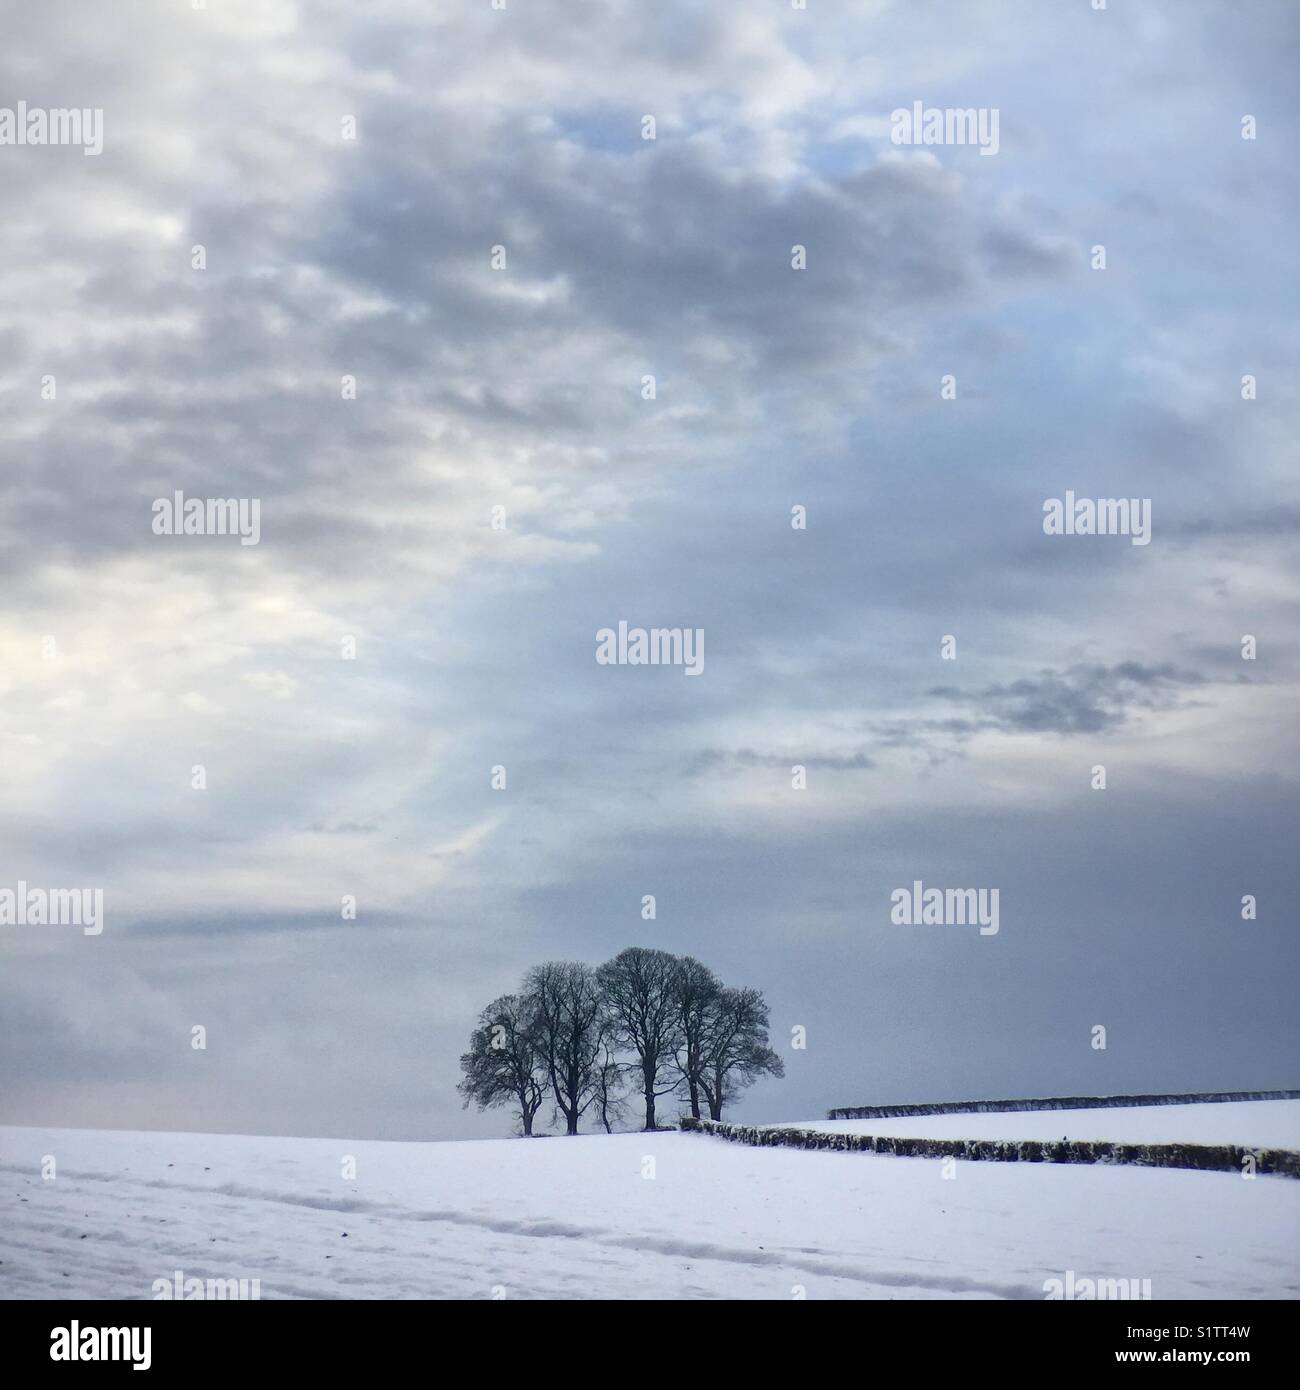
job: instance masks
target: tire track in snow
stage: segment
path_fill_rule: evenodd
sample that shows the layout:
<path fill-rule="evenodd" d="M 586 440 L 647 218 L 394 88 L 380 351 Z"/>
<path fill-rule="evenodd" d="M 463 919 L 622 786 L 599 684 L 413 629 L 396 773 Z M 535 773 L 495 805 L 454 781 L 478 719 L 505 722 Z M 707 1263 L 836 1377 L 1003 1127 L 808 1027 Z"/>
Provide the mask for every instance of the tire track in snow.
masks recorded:
<path fill-rule="evenodd" d="M 485 1217 L 454 1209 L 415 1209 L 368 1199 L 267 1190 L 240 1183 L 193 1184 L 80 1171 L 65 1176 L 86 1181 L 263 1202 L 325 1212 L 383 1217 L 399 1222 L 436 1223 L 531 1239 L 583 1242 L 641 1253 L 651 1252 L 672 1259 L 686 1259 L 778 1269 L 786 1268 L 823 1278 L 840 1279 L 884 1289 L 915 1289 L 1007 1299 L 1041 1298 L 1041 1287 L 974 1279 L 954 1274 L 925 1275 L 897 1268 L 873 1268 L 837 1260 L 795 1258 L 775 1250 L 747 1249 L 679 1238 L 620 1234 L 601 1227 L 586 1227 L 543 1217 Z M 0 1171 L 18 1171 L 0 1166 Z"/>

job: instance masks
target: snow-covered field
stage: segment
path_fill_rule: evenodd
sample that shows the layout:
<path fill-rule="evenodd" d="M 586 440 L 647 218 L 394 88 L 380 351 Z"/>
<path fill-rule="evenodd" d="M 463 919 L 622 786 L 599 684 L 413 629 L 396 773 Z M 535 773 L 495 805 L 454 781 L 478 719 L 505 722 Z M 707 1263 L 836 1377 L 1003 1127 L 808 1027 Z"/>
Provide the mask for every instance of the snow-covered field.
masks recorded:
<path fill-rule="evenodd" d="M 798 1124 L 771 1126 L 775 1128 L 795 1127 L 826 1132 L 877 1135 L 884 1137 L 1032 1140 L 1099 1140 L 1146 1143 L 1171 1142 L 1225 1144 L 1300 1149 L 1300 1100 L 1284 1100 L 1068 1110 L 1026 1111 L 842 1120 L 811 1120 Z"/>
<path fill-rule="evenodd" d="M 1046 1278 L 1150 1278 L 1153 1297 L 1300 1297 L 1300 1181 L 1135 1167 L 960 1163 L 948 1180 L 939 1161 L 759 1148 L 681 1133 L 418 1144 L 0 1127 L 0 1297 L 151 1297 L 154 1280 L 185 1277 L 261 1279 L 261 1297 L 490 1298 L 498 1286 L 507 1298 L 791 1298 L 800 1285 L 810 1298 L 1042 1297 Z M 57 1164 L 53 1181 L 41 1177 L 46 1154 Z M 348 1155 L 355 1158 L 356 1178 L 342 1177 Z"/>

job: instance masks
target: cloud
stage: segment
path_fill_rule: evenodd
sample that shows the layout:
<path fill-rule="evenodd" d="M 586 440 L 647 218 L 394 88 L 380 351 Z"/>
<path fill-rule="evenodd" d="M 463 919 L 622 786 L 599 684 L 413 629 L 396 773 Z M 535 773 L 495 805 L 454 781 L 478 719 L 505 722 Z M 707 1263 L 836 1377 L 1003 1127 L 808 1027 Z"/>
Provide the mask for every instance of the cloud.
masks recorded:
<path fill-rule="evenodd" d="M 927 691 L 931 697 L 969 707 L 976 716 L 972 728 L 989 728 L 1011 733 L 1100 734 L 1124 724 L 1135 711 L 1160 711 L 1178 707 L 1193 692 L 1207 685 L 1206 675 L 1167 664 L 1152 666 L 1128 660 L 1111 667 L 1078 665 L 1061 672 L 1045 671 L 1038 676 L 985 687 L 968 693 L 952 686 L 936 686 Z"/>
<path fill-rule="evenodd" d="M 823 1050 L 750 1113 L 814 1112 L 864 1083 L 944 1091 L 1095 1084 L 1059 1025 L 1078 969 L 1105 984 L 1087 945 L 1140 899 L 1149 920 L 1133 978 L 1164 967 L 1194 917 L 1198 952 L 1221 950 L 1206 902 L 1247 880 L 1278 903 L 1295 896 L 1268 827 L 1294 814 L 1295 459 L 1288 399 L 1300 345 L 1277 288 L 1295 278 L 1288 6 L 1224 18 L 1172 4 L 1007 16 L 996 4 L 944 4 L 923 24 L 911 5 L 851 0 L 820 10 L 633 3 L 451 7 L 226 0 L 200 11 L 159 1 L 62 20 L 47 6 L 13 15 L 0 56 L 0 89 L 34 103 L 104 107 L 105 152 L 0 148 L 10 212 L 1 229 L 0 385 L 7 431 L 0 495 L 0 829 L 12 878 L 105 886 L 109 926 L 93 945 L 10 934 L 0 940 L 0 1051 L 7 1117 L 381 1134 L 497 1132 L 458 1107 L 454 1064 L 476 1010 L 543 954 L 601 960 L 637 937 L 641 894 L 660 894 L 660 940 L 771 992 L 778 1020 L 807 1023 Z M 994 966 L 871 935 L 872 902 L 919 869 L 1002 883 L 1013 906 Z M 1241 1084 L 1209 1066 L 1286 1052 L 1285 1005 L 1224 1012 L 1231 1045 L 1204 1043 L 1196 1006 L 1161 1013 L 1119 991 L 1117 1006 L 1151 1050 L 1116 1063 L 1115 1082 L 1157 1088 L 1155 1055 L 1178 1058 L 1178 1084 Z M 1041 534 L 1041 500 L 1065 489 L 1154 499 L 1150 547 L 1056 546 Z M 620 619 L 706 628 L 709 667 L 698 682 L 594 665 L 594 631 Z M 914 100 L 1001 108 L 1001 153 L 892 147 L 887 114 Z M 151 502 L 174 492 L 261 499 L 261 543 L 152 534 Z M 1103 734 L 1124 763 L 1104 822 L 1075 822 L 1080 741 Z M 1294 949 L 1261 934 L 1215 965 L 1235 990 L 1286 977 Z M 1207 820 L 1221 806 L 1210 878 L 1178 852 Z M 1255 148 L 1236 137 L 1243 80 L 1263 119 Z M 218 1042 L 196 1069 L 187 1027 L 207 1019 Z M 887 1038 L 896 997 L 911 1001 L 916 1036 Z M 1160 900 L 1129 844 L 1165 867 Z M 1057 877 L 1001 847 L 1028 840 Z M 1241 634 L 1259 635 L 1258 664 L 1241 663 Z M 958 635 L 958 665 L 939 661 L 943 635 Z"/>

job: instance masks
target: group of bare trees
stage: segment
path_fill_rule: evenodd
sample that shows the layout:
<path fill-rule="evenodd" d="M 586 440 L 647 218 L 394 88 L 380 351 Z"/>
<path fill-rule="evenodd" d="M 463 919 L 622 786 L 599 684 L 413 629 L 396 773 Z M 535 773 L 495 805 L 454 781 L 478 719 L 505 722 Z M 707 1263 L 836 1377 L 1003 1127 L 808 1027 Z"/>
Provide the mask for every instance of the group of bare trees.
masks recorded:
<path fill-rule="evenodd" d="M 677 1093 L 697 1119 L 705 1105 L 711 1118 L 720 1120 L 724 1106 L 761 1075 L 783 1076 L 783 1063 L 768 1044 L 769 1010 L 759 990 L 727 987 L 701 961 L 653 949 L 631 947 L 597 968 L 578 962 L 548 962 L 529 969 L 518 993 L 499 997 L 482 1010 L 461 1063 L 464 1075 L 458 1087 L 466 1105 L 514 1107 L 523 1135 L 532 1135 L 536 1115 L 549 1098 L 568 1135 L 577 1134 L 584 1113 L 610 1133 L 634 1095 L 644 1106 L 644 1130 L 657 1128 L 657 1099 Z"/>

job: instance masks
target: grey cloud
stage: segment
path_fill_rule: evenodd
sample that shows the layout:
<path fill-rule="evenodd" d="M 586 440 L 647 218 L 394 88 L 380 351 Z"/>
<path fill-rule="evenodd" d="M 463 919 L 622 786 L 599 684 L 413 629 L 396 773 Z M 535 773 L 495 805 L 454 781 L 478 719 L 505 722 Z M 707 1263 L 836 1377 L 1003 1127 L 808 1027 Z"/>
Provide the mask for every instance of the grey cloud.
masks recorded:
<path fill-rule="evenodd" d="M 1129 660 L 1110 667 L 1078 665 L 1061 672 L 1044 671 L 1038 676 L 990 686 L 968 692 L 949 685 L 931 688 L 927 693 L 933 697 L 968 706 L 979 713 L 978 726 L 1007 732 L 1076 734 L 1105 732 L 1123 725 L 1135 710 L 1156 711 L 1174 708 L 1207 683 L 1203 675 L 1165 663 L 1156 667 Z"/>
<path fill-rule="evenodd" d="M 819 753 L 804 751 L 792 751 L 786 754 L 756 751 L 747 747 L 733 751 L 706 750 L 692 758 L 687 765 L 686 774 L 692 776 L 730 767 L 749 768 L 780 768 L 787 771 L 796 764 L 812 769 L 831 771 L 857 771 L 873 769 L 877 764 L 862 749 L 851 753 Z"/>

